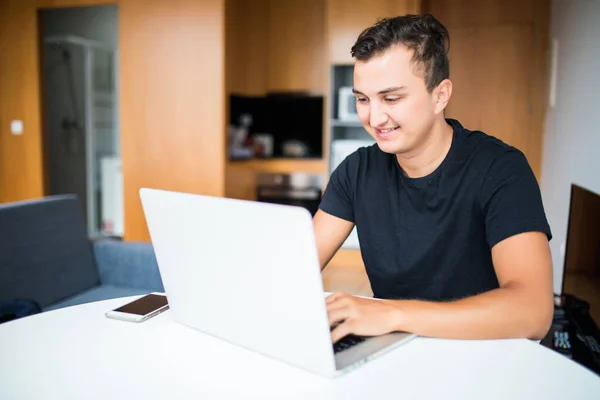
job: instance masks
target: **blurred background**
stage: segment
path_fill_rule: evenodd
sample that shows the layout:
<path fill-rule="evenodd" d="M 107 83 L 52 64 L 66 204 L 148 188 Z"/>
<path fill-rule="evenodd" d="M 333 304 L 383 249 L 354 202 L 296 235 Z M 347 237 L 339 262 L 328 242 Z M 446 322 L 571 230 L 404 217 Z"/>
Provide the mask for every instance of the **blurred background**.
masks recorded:
<path fill-rule="evenodd" d="M 564 284 L 596 303 L 600 295 L 600 177 L 600 124 L 595 114 L 599 108 L 600 72 L 600 0 L 57 0 L 0 0 L 0 204 L 64 193 L 76 193 L 82 204 L 90 237 L 114 237 L 129 241 L 149 241 L 138 193 L 141 186 L 303 206 L 314 212 L 331 171 L 354 149 L 373 142 L 358 123 L 349 90 L 352 85 L 352 61 L 349 51 L 359 32 L 380 18 L 410 13 L 431 13 L 450 30 L 450 77 L 455 86 L 446 116 L 460 120 L 468 129 L 480 129 L 524 151 L 539 181 L 553 234 L 554 290 L 561 294 Z M 323 274 L 327 289 L 369 293 L 357 239 L 354 232 Z M 573 264 L 568 270 L 585 277 L 577 283 L 563 282 L 565 259 Z M 571 206 L 577 192 L 576 218 Z"/>

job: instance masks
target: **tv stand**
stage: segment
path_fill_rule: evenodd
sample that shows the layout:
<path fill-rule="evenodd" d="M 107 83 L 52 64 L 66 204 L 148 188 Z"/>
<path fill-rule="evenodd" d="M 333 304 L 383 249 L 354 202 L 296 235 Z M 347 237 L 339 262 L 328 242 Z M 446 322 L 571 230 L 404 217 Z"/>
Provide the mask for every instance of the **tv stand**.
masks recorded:
<path fill-rule="evenodd" d="M 600 331 L 589 313 L 589 303 L 570 295 L 564 295 L 561 299 L 561 304 L 556 306 L 552 325 L 549 332 L 541 342 L 541 344 L 558 352 L 589 369 L 600 375 Z"/>

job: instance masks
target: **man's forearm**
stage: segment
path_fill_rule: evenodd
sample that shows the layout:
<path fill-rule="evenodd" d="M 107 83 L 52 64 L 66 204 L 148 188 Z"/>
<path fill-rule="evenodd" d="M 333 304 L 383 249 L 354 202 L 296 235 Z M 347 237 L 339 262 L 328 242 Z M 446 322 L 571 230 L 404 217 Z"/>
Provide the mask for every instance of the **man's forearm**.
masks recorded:
<path fill-rule="evenodd" d="M 551 323 L 553 310 L 551 293 L 543 301 L 526 295 L 525 291 L 518 287 L 504 287 L 471 297 L 451 302 L 432 302 L 413 300 L 398 300 L 394 302 L 399 312 L 395 316 L 397 330 L 410 332 L 425 336 L 454 339 L 476 339 L 519 338 L 542 339 L 547 332 Z"/>

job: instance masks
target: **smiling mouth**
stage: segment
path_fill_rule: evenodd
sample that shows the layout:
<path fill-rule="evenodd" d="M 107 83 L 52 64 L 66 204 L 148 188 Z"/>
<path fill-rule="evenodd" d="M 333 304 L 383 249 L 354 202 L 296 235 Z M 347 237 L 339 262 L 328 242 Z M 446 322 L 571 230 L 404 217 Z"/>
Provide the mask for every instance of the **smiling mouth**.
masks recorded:
<path fill-rule="evenodd" d="M 384 129 L 379 129 L 375 128 L 375 130 L 378 136 L 384 137 L 388 137 L 389 136 L 399 128 L 399 126 L 396 127 Z"/>

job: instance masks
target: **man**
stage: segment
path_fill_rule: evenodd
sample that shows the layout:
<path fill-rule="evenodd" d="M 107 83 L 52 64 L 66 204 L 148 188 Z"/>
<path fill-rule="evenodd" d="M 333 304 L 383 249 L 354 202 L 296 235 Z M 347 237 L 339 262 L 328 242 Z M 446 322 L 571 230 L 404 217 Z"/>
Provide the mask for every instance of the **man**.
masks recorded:
<path fill-rule="evenodd" d="M 549 245 L 551 234 L 546 218 L 537 181 L 524 155 L 518 150 L 485 133 L 466 129 L 457 121 L 444 118 L 444 112 L 452 93 L 446 44 L 450 42 L 447 31 L 433 16 L 406 16 L 383 20 L 362 32 L 351 51 L 354 58 L 354 88 L 359 119 L 376 144 L 358 150 L 345 159 L 333 173 L 313 221 L 321 268 L 326 265 L 356 225 L 363 258 L 376 300 L 335 293 L 328 297 L 327 305 L 334 343 L 346 335 L 379 335 L 394 331 L 406 331 L 425 336 L 465 339 L 505 338 L 516 337 L 540 339 L 548 332 L 553 312 L 552 269 Z"/>

